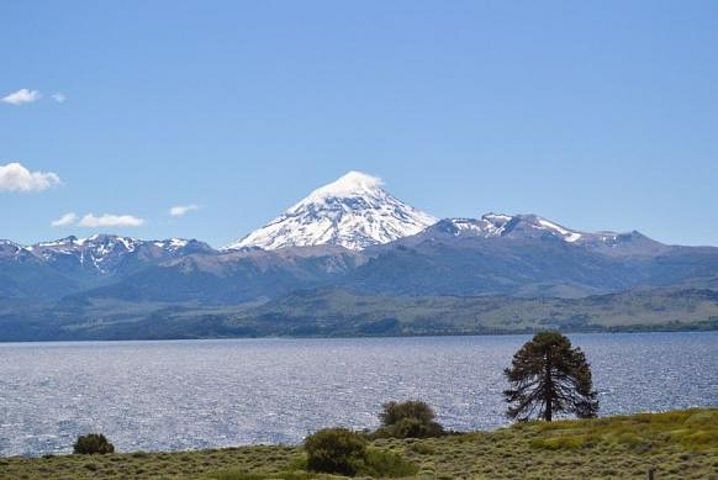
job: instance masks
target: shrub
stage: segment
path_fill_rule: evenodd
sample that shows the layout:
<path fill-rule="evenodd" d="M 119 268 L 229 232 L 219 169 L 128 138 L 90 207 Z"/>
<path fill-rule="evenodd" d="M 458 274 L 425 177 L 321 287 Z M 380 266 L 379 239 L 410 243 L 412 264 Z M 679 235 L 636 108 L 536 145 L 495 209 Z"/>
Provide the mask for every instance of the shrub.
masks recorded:
<path fill-rule="evenodd" d="M 394 438 L 424 438 L 437 437 L 443 435 L 444 433 L 443 427 L 436 422 L 432 422 L 424 423 L 416 419 L 407 418 L 400 421 L 392 427 Z"/>
<path fill-rule="evenodd" d="M 305 439 L 304 446 L 307 453 L 307 466 L 309 470 L 328 473 L 337 473 L 345 475 L 353 475 L 357 473 L 364 462 L 366 455 L 366 449 L 367 441 L 357 433 L 344 428 L 327 428 L 314 433 Z"/>
<path fill-rule="evenodd" d="M 83 436 L 79 436 L 74 445 L 73 450 L 75 454 L 105 454 L 114 452 L 114 447 L 103 434 L 98 434 L 93 433 Z"/>
<path fill-rule="evenodd" d="M 378 437 L 405 438 L 424 438 L 441 436 L 445 434 L 443 427 L 435 421 L 435 414 L 432 408 L 424 402 L 420 401 L 408 401 L 399 403 L 391 401 L 383 405 L 383 410 L 379 416 L 383 426 L 374 435 Z"/>
<path fill-rule="evenodd" d="M 383 410 L 379 415 L 381 421 L 384 426 L 394 425 L 404 419 L 414 419 L 424 423 L 432 422 L 435 418 L 435 414 L 432 408 L 426 403 L 422 401 L 412 401 L 398 402 L 392 401 L 383 404 Z"/>
<path fill-rule="evenodd" d="M 359 473 L 373 477 L 393 478 L 414 476 L 418 471 L 417 466 L 407 461 L 399 454 L 389 451 L 372 448 L 368 448 L 366 451 L 364 464 L 360 469 Z"/>

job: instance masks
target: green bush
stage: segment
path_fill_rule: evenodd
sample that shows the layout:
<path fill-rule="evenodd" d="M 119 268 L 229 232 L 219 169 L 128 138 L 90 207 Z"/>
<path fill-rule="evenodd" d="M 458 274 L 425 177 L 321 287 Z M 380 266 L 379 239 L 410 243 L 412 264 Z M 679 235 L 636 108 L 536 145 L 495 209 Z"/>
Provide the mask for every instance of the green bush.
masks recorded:
<path fill-rule="evenodd" d="M 408 401 L 399 403 L 391 401 L 383 405 L 383 410 L 379 416 L 383 426 L 375 432 L 374 436 L 378 437 L 403 438 L 425 438 L 443 436 L 445 432 L 442 426 L 435 421 L 435 414 L 432 408 L 424 402 L 420 401 Z"/>
<path fill-rule="evenodd" d="M 427 438 L 440 436 L 444 434 L 443 428 L 437 422 L 432 422 L 424 423 L 416 419 L 407 418 L 401 420 L 395 425 L 390 428 L 392 429 L 394 438 Z"/>
<path fill-rule="evenodd" d="M 366 457 L 367 440 L 359 434 L 344 428 L 327 428 L 314 433 L 305 439 L 304 446 L 307 453 L 307 465 L 308 469 L 316 472 L 335 473 L 346 475 L 355 475 L 363 465 Z"/>
<path fill-rule="evenodd" d="M 105 454 L 114 452 L 114 445 L 108 441 L 106 437 L 102 434 L 91 433 L 83 436 L 80 435 L 73 446 L 73 450 L 75 454 Z"/>
<path fill-rule="evenodd" d="M 418 467 L 412 463 L 408 462 L 399 454 L 389 451 L 372 448 L 367 448 L 365 456 L 364 464 L 360 469 L 358 473 L 374 477 L 389 478 L 408 477 L 416 475 L 418 471 Z"/>
<path fill-rule="evenodd" d="M 387 426 L 393 425 L 404 419 L 415 419 L 423 423 L 428 423 L 434 421 L 435 414 L 432 408 L 426 403 L 422 401 L 412 401 L 398 402 L 392 401 L 383 404 L 383 410 L 379 415 L 382 425 Z"/>

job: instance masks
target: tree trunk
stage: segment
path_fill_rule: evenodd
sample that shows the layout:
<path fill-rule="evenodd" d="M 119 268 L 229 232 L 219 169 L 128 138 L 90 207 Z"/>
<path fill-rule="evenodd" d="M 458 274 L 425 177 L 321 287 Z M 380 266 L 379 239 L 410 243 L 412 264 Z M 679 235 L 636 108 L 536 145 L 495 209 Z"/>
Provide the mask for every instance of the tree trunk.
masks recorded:
<path fill-rule="evenodd" d="M 548 422 L 552 421 L 553 385 L 551 374 L 551 360 L 550 350 L 546 352 L 545 371 L 545 381 L 544 379 L 545 387 L 544 397 L 545 405 L 544 420 Z"/>

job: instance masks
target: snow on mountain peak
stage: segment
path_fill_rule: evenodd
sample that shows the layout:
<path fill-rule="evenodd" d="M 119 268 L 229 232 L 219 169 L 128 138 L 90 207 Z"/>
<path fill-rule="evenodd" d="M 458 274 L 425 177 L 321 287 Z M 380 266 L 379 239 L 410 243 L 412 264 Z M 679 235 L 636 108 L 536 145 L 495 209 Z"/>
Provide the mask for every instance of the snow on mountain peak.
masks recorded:
<path fill-rule="evenodd" d="M 373 176 L 357 171 L 349 171 L 341 177 L 333 182 L 318 188 L 310 193 L 302 202 L 315 202 L 324 200 L 329 198 L 359 196 L 372 193 L 383 184 L 382 180 L 378 177 Z"/>
<path fill-rule="evenodd" d="M 227 246 L 225 250 L 238 249 L 248 247 L 258 247 L 269 250 L 295 246 L 339 245 L 352 250 L 361 250 L 369 246 L 386 243 L 407 236 L 416 234 L 437 221 L 435 217 L 411 207 L 390 194 L 381 187 L 383 183 L 381 179 L 358 171 L 350 171 L 335 181 L 313 191 L 305 198 L 266 225 L 243 238 Z"/>

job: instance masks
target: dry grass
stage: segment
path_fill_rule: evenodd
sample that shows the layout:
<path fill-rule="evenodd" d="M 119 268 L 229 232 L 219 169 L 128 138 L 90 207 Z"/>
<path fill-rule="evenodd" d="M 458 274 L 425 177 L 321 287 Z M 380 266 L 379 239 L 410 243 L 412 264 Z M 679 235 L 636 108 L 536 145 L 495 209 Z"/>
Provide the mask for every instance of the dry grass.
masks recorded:
<path fill-rule="evenodd" d="M 718 480 L 718 409 L 695 409 L 655 414 L 644 414 L 588 420 L 570 420 L 550 423 L 532 422 L 490 432 L 476 432 L 433 439 L 415 440 L 384 439 L 373 442 L 373 448 L 397 452 L 420 468 L 416 478 L 429 479 L 630 479 L 643 479 L 650 468 L 656 469 L 656 479 Z M 167 453 L 133 453 L 98 456 L 63 456 L 33 459 L 13 458 L 0 459 L 0 479 L 69 479 L 197 479 L 235 480 L 337 478 L 310 474 L 303 470 L 304 456 L 300 447 L 256 446 L 229 449 Z"/>

